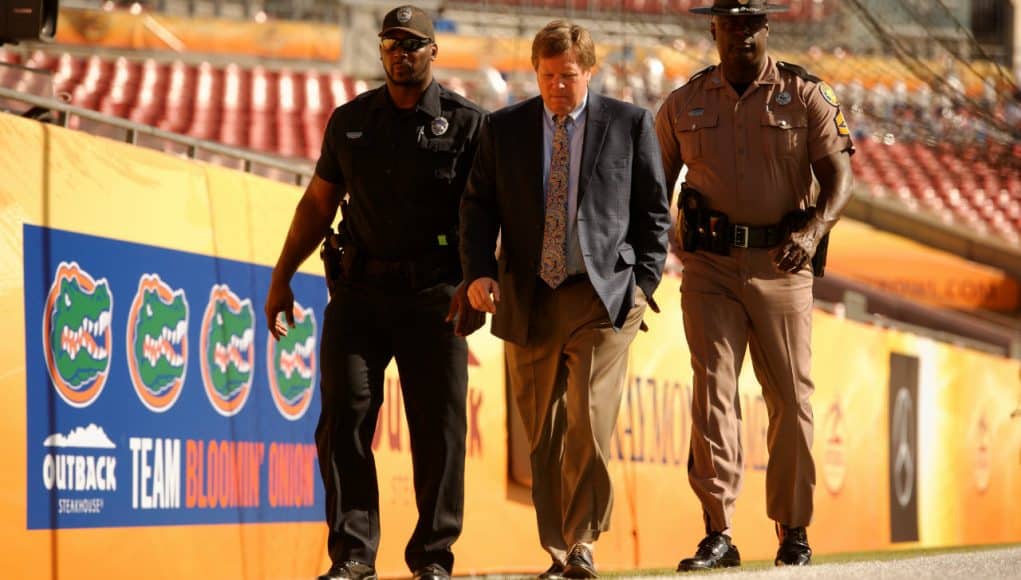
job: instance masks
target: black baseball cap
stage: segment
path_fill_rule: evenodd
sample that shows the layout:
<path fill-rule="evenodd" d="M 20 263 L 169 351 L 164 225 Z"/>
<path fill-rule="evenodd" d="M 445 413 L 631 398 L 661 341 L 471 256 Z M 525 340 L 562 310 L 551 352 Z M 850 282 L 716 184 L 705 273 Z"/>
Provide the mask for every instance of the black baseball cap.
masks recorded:
<path fill-rule="evenodd" d="M 392 10 L 385 15 L 379 35 L 381 38 L 392 31 L 401 30 L 424 39 L 434 39 L 434 30 L 431 17 L 424 11 L 414 6 L 408 5 L 403 5 Z"/>

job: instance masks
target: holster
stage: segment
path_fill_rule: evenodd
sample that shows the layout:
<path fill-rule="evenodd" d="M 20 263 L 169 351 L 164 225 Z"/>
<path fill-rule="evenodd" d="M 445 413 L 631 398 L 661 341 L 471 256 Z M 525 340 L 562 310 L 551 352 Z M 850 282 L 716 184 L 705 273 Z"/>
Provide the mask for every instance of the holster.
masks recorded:
<path fill-rule="evenodd" d="M 815 252 L 811 261 L 815 278 L 824 276 L 826 261 L 827 261 L 828 245 L 830 235 L 828 231 L 823 237 L 818 244 Z"/>
<path fill-rule="evenodd" d="M 325 236 L 320 249 L 320 257 L 323 263 L 325 278 L 328 290 L 332 298 L 340 278 L 351 279 L 354 272 L 359 255 L 357 248 L 351 242 L 342 221 L 336 231 L 329 229 Z"/>
<path fill-rule="evenodd" d="M 681 241 L 684 251 L 691 252 L 702 250 L 722 255 L 729 255 L 731 243 L 729 235 L 729 219 L 726 214 L 707 208 L 701 193 L 683 183 L 678 206 L 682 217 L 677 221 L 681 230 L 678 237 Z"/>

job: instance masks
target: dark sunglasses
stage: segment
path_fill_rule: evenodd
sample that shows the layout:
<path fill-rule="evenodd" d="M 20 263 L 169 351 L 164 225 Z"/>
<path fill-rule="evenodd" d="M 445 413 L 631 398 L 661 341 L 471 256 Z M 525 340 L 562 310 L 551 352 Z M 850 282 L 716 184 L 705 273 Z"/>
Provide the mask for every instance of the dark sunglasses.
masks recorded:
<path fill-rule="evenodd" d="M 380 46 L 384 51 L 391 52 L 399 48 L 406 52 L 415 52 L 431 44 L 433 39 L 425 38 L 408 37 L 401 39 L 385 37 L 380 40 Z"/>
<path fill-rule="evenodd" d="M 766 15 L 754 15 L 750 16 L 722 16 L 717 19 L 717 26 L 727 30 L 743 30 L 746 28 L 753 31 L 757 31 L 765 27 L 768 22 Z"/>

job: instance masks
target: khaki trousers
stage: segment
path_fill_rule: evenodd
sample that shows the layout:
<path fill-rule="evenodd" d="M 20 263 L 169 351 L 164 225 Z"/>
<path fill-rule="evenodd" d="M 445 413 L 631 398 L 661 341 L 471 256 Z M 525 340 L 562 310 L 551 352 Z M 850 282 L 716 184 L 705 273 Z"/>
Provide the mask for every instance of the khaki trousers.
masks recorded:
<path fill-rule="evenodd" d="M 702 503 L 708 531 L 728 531 L 742 482 L 741 411 L 737 382 L 746 349 L 750 345 L 754 371 L 763 391 L 768 414 L 767 447 L 769 455 L 766 477 L 767 515 L 775 521 L 790 526 L 807 526 L 812 518 L 815 471 L 812 455 L 813 416 L 809 398 L 815 388 L 810 377 L 811 348 L 812 274 L 808 268 L 792 275 L 776 271 L 768 250 L 733 248 L 730 257 L 701 252 L 683 254 L 682 310 L 693 370 L 692 430 L 689 463 L 689 482 Z"/>
<path fill-rule="evenodd" d="M 584 280 L 551 290 L 540 281 L 530 318 L 529 341 L 527 347 L 506 343 L 510 382 L 531 448 L 532 496 L 535 507 L 541 545 L 561 563 L 574 543 L 595 541 L 601 532 L 608 529 L 613 500 L 613 492 L 607 465 L 612 434 L 616 424 L 628 361 L 628 348 L 638 329 L 647 303 L 640 291 L 621 331 L 613 329 L 604 305 L 589 282 Z"/>

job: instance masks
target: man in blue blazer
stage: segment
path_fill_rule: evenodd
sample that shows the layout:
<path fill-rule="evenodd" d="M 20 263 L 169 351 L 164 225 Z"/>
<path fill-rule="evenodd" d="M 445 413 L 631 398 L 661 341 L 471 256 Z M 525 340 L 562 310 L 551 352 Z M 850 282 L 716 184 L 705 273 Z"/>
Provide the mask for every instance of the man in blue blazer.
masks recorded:
<path fill-rule="evenodd" d="M 669 202 L 651 112 L 588 91 L 596 51 L 587 30 L 567 22 L 554 20 L 536 35 L 531 54 L 541 95 L 491 114 L 481 128 L 478 150 L 461 204 L 460 252 L 471 305 L 493 314 L 492 333 L 505 340 L 510 381 L 531 447 L 532 488 L 541 544 L 554 562 L 541 577 L 595 578 L 594 543 L 609 524 L 613 495 L 607 464 L 628 361 L 628 349 L 642 322 L 642 316 L 660 280 L 668 248 Z"/>

